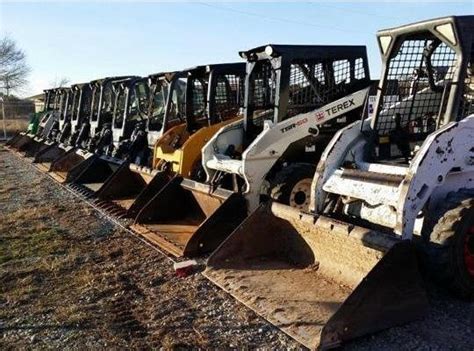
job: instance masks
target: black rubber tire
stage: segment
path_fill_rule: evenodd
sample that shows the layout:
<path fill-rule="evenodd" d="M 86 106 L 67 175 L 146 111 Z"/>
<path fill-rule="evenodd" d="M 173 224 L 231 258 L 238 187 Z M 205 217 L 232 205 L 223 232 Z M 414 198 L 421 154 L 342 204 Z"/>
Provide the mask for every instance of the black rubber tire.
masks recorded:
<path fill-rule="evenodd" d="M 309 198 L 310 194 L 306 194 L 305 198 L 298 201 L 292 200 L 292 192 L 294 188 L 301 180 L 308 179 L 312 181 L 315 173 L 316 167 L 310 164 L 302 163 L 293 163 L 281 169 L 273 178 L 270 183 L 270 188 L 269 193 L 271 198 L 275 201 L 288 205 L 292 205 L 307 211 L 309 203 Z M 296 206 L 295 203 L 302 203 L 302 206 Z"/>
<path fill-rule="evenodd" d="M 464 258 L 464 254 L 466 238 L 474 226 L 474 195 L 473 191 L 462 191 L 448 194 L 442 206 L 436 213 L 437 221 L 433 221 L 434 225 L 429 236 L 423 241 L 422 248 L 426 267 L 432 276 L 442 287 L 446 287 L 459 297 L 470 300 L 474 300 L 474 275 L 469 273 Z M 474 252 L 474 242 L 473 235 L 470 235 L 469 247 L 471 247 L 470 252 Z"/>

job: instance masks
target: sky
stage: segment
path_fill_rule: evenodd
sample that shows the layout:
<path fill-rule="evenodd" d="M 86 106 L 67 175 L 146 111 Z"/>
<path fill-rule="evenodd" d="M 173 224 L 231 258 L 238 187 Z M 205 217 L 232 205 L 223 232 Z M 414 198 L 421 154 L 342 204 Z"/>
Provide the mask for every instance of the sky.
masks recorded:
<path fill-rule="evenodd" d="M 451 15 L 474 15 L 474 2 L 437 2 L 413 1 L 396 3 L 378 2 L 262 2 L 258 3 L 234 2 L 128 2 L 124 1 L 92 2 L 7 2 L 0 0 L 0 36 L 9 35 L 26 52 L 28 63 L 31 68 L 30 83 L 19 95 L 26 96 L 39 93 L 65 76 L 72 83 L 80 83 L 107 76 L 130 74 L 144 76 L 157 72 L 181 69 L 202 64 L 242 61 L 237 52 L 270 43 L 279 44 L 298 44 L 367 45 L 371 75 L 374 80 L 380 76 L 380 58 L 375 37 L 375 31 L 425 19 Z"/>

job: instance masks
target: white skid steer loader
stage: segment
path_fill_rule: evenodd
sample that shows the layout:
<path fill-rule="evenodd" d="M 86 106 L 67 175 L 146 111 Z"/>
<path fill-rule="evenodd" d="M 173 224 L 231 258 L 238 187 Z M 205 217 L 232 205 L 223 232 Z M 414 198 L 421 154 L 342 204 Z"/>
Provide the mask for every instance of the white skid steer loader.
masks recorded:
<path fill-rule="evenodd" d="M 355 122 L 336 133 L 322 155 L 312 182 L 310 211 L 302 211 L 275 202 L 261 206 L 247 218 L 209 258 L 204 275 L 307 347 L 331 348 L 356 337 L 423 317 L 427 311 L 428 303 L 418 265 L 418 256 L 424 257 L 436 278 L 458 295 L 472 299 L 474 295 L 474 149 L 473 79 L 474 16 L 440 18 L 380 31 L 377 35 L 383 61 L 383 66 L 373 118 Z"/>
<path fill-rule="evenodd" d="M 247 59 L 245 93 L 244 118 L 223 127 L 209 140 L 202 150 L 202 165 L 207 176 L 206 184 L 180 177 L 175 178 L 144 207 L 136 218 L 133 229 L 140 233 L 153 232 L 153 241 L 172 254 L 178 256 L 195 256 L 214 250 L 260 202 L 272 197 L 277 200 L 300 208 L 308 208 L 311 183 L 315 170 L 315 165 L 326 145 L 337 130 L 360 118 L 371 84 L 365 46 L 310 46 L 266 45 L 240 54 Z"/>

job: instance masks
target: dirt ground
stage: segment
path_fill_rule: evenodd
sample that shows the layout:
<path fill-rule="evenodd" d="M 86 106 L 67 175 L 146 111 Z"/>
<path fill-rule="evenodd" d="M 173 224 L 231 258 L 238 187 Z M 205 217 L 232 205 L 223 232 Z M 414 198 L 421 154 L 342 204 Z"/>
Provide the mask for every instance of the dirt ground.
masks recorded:
<path fill-rule="evenodd" d="M 181 278 L 176 276 L 168 259 L 101 216 L 98 212 L 9 152 L 3 150 L 0 144 L 0 349 L 82 349 L 86 348 L 139 349 L 161 348 L 168 349 L 256 349 L 302 349 L 297 343 L 209 282 L 199 274 Z M 430 286 L 431 308 L 428 318 L 354 341 L 345 346 L 345 350 L 474 350 L 474 304 L 456 300 Z"/>

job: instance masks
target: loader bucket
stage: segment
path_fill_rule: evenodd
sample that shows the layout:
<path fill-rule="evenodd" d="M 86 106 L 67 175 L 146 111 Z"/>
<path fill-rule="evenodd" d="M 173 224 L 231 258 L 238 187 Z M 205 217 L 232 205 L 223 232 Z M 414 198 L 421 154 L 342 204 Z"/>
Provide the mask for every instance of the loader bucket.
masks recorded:
<path fill-rule="evenodd" d="M 18 152 L 22 154 L 24 157 L 29 158 L 33 161 L 36 154 L 40 153 L 48 148 L 52 145 L 52 143 L 36 137 L 37 138 L 34 138 L 30 139 L 30 141 L 23 144 L 18 148 Z"/>
<path fill-rule="evenodd" d="M 211 190 L 209 186 L 176 176 L 139 212 L 134 224 L 131 227 L 132 229 L 171 254 L 177 257 L 185 256 L 189 257 L 201 255 L 213 251 L 234 229 L 246 217 L 246 207 L 244 198 L 234 192 L 222 189 Z"/>
<path fill-rule="evenodd" d="M 71 170 L 71 176 L 73 179 L 73 183 L 88 189 L 91 193 L 97 193 L 99 190 L 110 177 L 122 167 L 128 166 L 127 162 L 122 160 L 106 156 L 99 156 L 93 158 L 86 167 Z"/>
<path fill-rule="evenodd" d="M 344 342 L 357 337 L 423 317 L 427 310 L 428 304 L 418 268 L 414 247 L 410 241 L 401 241 L 386 235 L 324 217 L 316 218 L 284 205 L 275 203 L 262 205 L 245 220 L 209 258 L 204 275 L 217 285 L 302 344 L 311 349 L 325 349 L 337 347 Z"/>
<path fill-rule="evenodd" d="M 18 133 L 13 137 L 8 140 L 5 145 L 7 148 L 16 149 L 19 144 L 23 143 L 26 139 L 30 139 L 32 137 L 31 136 L 24 132 L 19 132 L 21 133 Z"/>
<path fill-rule="evenodd" d="M 142 208 L 171 180 L 172 176 L 170 172 L 159 171 L 159 172 L 141 168 L 131 163 L 128 167 L 122 167 L 107 180 L 98 192 L 97 196 L 99 200 L 111 202 L 126 211 L 125 216 L 130 217 L 135 217 Z"/>
<path fill-rule="evenodd" d="M 72 147 L 61 144 L 53 144 L 39 152 L 35 155 L 34 159 L 35 167 L 44 172 L 48 172 L 50 169 L 53 162 L 66 154 Z"/>
<path fill-rule="evenodd" d="M 18 151 L 22 148 L 26 147 L 25 146 L 33 141 L 34 136 L 24 133 L 20 133 L 20 134 L 11 139 L 7 145 L 10 149 Z"/>
<path fill-rule="evenodd" d="M 52 162 L 49 171 L 49 175 L 57 181 L 61 183 L 65 183 L 73 181 L 75 176 L 78 176 L 83 170 L 87 168 L 92 161 L 97 156 L 92 153 L 79 149 L 71 149 L 62 156 Z"/>

